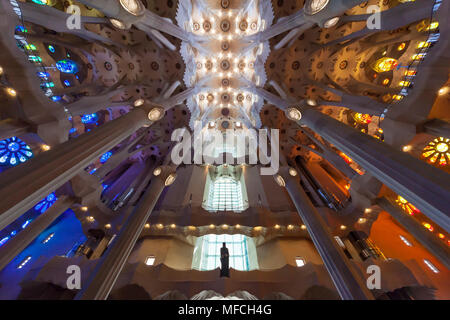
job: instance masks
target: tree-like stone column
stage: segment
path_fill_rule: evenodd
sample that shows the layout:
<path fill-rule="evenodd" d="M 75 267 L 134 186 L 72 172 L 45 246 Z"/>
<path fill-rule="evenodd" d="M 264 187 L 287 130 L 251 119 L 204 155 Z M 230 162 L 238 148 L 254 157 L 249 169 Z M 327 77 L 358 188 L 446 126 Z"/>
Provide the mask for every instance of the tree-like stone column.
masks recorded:
<path fill-rule="evenodd" d="M 81 300 L 106 300 L 129 256 L 163 190 L 167 186 L 173 183 L 176 176 L 174 167 L 168 166 L 158 168 L 153 172 L 159 174 L 153 177 L 151 182 L 147 190 L 134 210 L 121 229 L 118 235 L 114 241 L 101 259 L 84 287 L 77 295 L 74 299 Z"/>
<path fill-rule="evenodd" d="M 89 165 L 94 160 L 129 136 L 139 128 L 152 122 L 148 120 L 148 114 L 144 109 L 136 108 L 127 114 L 78 137 L 57 146 L 46 152 L 40 154 L 27 162 L 0 174 L 0 229 L 5 227 L 20 216 L 43 198 L 55 190 Z"/>
<path fill-rule="evenodd" d="M 448 206 L 448 199 L 450 199 L 450 178 L 449 174 L 394 148 L 335 119 L 309 107 L 305 107 L 300 111 L 294 108 L 287 109 L 287 116 L 299 124 L 307 126 L 346 154 L 367 171 L 395 192 L 414 204 L 420 210 L 432 220 L 448 232 L 450 231 L 450 220 Z"/>
<path fill-rule="evenodd" d="M 281 167 L 279 174 L 274 177 L 278 183 L 285 186 L 304 224 L 305 224 L 313 242 L 322 259 L 327 270 L 338 292 L 343 300 L 372 300 L 374 298 L 362 280 L 351 265 L 344 253 L 327 229 L 327 225 L 304 191 L 301 187 L 297 178 L 298 174 L 294 169 L 286 167 Z"/>

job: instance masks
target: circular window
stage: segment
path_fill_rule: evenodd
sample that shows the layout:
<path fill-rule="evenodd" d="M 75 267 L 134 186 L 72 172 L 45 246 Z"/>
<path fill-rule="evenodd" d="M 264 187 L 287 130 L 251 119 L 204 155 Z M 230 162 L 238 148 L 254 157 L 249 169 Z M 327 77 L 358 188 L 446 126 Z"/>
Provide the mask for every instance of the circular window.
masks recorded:
<path fill-rule="evenodd" d="M 221 0 L 221 4 L 222 8 L 227 9 L 229 6 L 230 5 L 230 1 L 228 0 Z"/>
<path fill-rule="evenodd" d="M 221 97 L 222 101 L 226 103 L 230 101 L 230 97 L 228 93 L 223 93 Z"/>
<path fill-rule="evenodd" d="M 248 27 L 248 24 L 246 20 L 242 20 L 239 24 L 239 29 L 242 31 L 246 31 Z"/>
<path fill-rule="evenodd" d="M 104 68 L 108 71 L 111 71 L 113 68 L 112 64 L 110 62 L 106 61 L 104 64 Z"/>
<path fill-rule="evenodd" d="M 211 29 L 211 23 L 209 21 L 205 21 L 203 24 L 203 29 L 207 32 L 209 32 Z"/>
<path fill-rule="evenodd" d="M 231 24 L 230 23 L 228 20 L 222 20 L 220 26 L 222 31 L 224 32 L 228 32 L 230 29 Z"/>
<path fill-rule="evenodd" d="M 228 60 L 223 60 L 221 63 L 221 68 L 224 70 L 228 70 L 230 68 L 230 64 Z"/>
<path fill-rule="evenodd" d="M 194 22 L 193 25 L 193 29 L 194 31 L 198 31 L 200 28 L 200 24 L 198 22 Z"/>
<path fill-rule="evenodd" d="M 346 60 L 344 60 L 340 62 L 339 66 L 341 70 L 342 70 L 346 69 L 348 65 L 348 61 Z"/>
<path fill-rule="evenodd" d="M 151 68 L 155 71 L 159 70 L 159 64 L 156 62 L 152 62 L 151 64 Z"/>
<path fill-rule="evenodd" d="M 227 51 L 229 48 L 229 43 L 225 41 L 225 42 L 222 43 L 221 47 L 223 51 Z"/>

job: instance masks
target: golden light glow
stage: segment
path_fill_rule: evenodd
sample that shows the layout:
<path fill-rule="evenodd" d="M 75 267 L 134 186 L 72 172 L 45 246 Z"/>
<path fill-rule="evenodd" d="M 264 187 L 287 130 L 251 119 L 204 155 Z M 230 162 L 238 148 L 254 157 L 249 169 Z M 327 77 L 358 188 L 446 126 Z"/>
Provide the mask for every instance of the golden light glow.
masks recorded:
<path fill-rule="evenodd" d="M 445 88 L 441 88 L 438 92 L 439 95 L 443 95 L 447 93 L 448 91 L 448 87 L 443 87 Z"/>
<path fill-rule="evenodd" d="M 354 120 L 358 123 L 363 124 L 367 124 L 371 123 L 372 119 L 372 118 L 369 114 L 355 113 L 353 116 Z"/>
<path fill-rule="evenodd" d="M 301 112 L 296 108 L 291 108 L 287 109 L 287 116 L 290 120 L 294 121 L 298 121 L 301 120 L 302 116 Z"/>
<path fill-rule="evenodd" d="M 294 228 L 294 226 L 292 225 L 288 225 L 287 228 L 289 230 L 293 230 Z"/>
<path fill-rule="evenodd" d="M 163 116 L 164 114 L 163 109 L 159 108 L 154 108 L 149 112 L 148 117 L 150 121 L 156 121 L 160 120 Z"/>
<path fill-rule="evenodd" d="M 273 227 L 276 229 L 280 229 L 280 225 L 277 224 Z"/>
<path fill-rule="evenodd" d="M 298 173 L 297 172 L 294 168 L 289 168 L 289 174 L 294 177 L 297 176 Z"/>
<path fill-rule="evenodd" d="M 339 155 L 344 159 L 346 163 L 350 164 L 354 161 L 352 159 L 342 152 L 340 152 Z"/>
<path fill-rule="evenodd" d="M 161 230 L 162 229 L 165 227 L 161 224 L 157 224 L 157 226 L 156 227 Z"/>
<path fill-rule="evenodd" d="M 138 99 L 134 102 L 134 106 L 137 107 L 142 106 L 145 102 L 145 100 L 143 99 Z"/>
<path fill-rule="evenodd" d="M 412 215 L 418 212 L 420 212 L 416 207 L 407 201 L 407 200 L 400 196 L 397 196 L 396 203 L 405 211 L 409 214 Z"/>
<path fill-rule="evenodd" d="M 89 216 L 88 218 L 87 216 L 87 221 L 92 223 L 93 221 L 94 223 L 95 219 L 93 216 Z"/>
<path fill-rule="evenodd" d="M 12 97 L 16 97 L 17 95 L 16 89 L 15 91 L 13 88 L 7 88 L 5 89 L 7 93 L 7 94 L 11 96 Z"/>
<path fill-rule="evenodd" d="M 422 48 L 429 47 L 430 45 L 430 43 L 428 42 L 423 41 L 419 43 L 417 47 L 417 48 L 421 49 Z"/>
<path fill-rule="evenodd" d="M 424 222 L 422 225 L 427 229 L 432 232 L 434 229 L 432 225 L 428 223 Z"/>
<path fill-rule="evenodd" d="M 345 230 L 348 228 L 344 225 L 341 225 L 340 228 L 341 230 Z"/>
<path fill-rule="evenodd" d="M 150 228 L 150 224 L 148 222 L 147 225 L 146 223 L 144 227 L 147 229 L 148 229 Z"/>
<path fill-rule="evenodd" d="M 159 176 L 160 175 L 162 171 L 161 167 L 156 168 L 153 172 L 153 173 L 155 176 Z"/>
<path fill-rule="evenodd" d="M 434 164 L 438 164 L 442 166 L 447 166 L 450 162 L 450 151 L 449 153 L 450 145 L 450 139 L 442 137 L 439 137 L 429 142 L 427 146 L 423 149 L 422 155 L 429 163 Z"/>
<path fill-rule="evenodd" d="M 170 227 L 171 229 L 175 229 L 176 227 L 176 225 L 175 224 L 171 224 Z"/>
<path fill-rule="evenodd" d="M 406 43 L 401 43 L 397 48 L 398 51 L 401 51 L 405 49 L 406 45 Z"/>
<path fill-rule="evenodd" d="M 113 18 L 112 18 L 108 20 L 110 21 L 110 22 L 115 28 L 123 30 L 127 29 L 126 25 L 121 21 Z"/>
<path fill-rule="evenodd" d="M 402 152 L 408 152 L 412 150 L 412 146 L 410 145 L 405 145 L 407 146 L 403 146 L 402 150 L 404 151 Z"/>
<path fill-rule="evenodd" d="M 302 224 L 301 227 L 302 230 L 306 230 L 307 229 L 306 225 Z"/>
<path fill-rule="evenodd" d="M 358 221 L 358 223 L 362 224 L 366 222 L 368 220 L 365 218 L 359 218 Z"/>
<path fill-rule="evenodd" d="M 82 211 L 87 212 L 88 211 L 88 207 L 84 206 L 80 208 Z"/>
<path fill-rule="evenodd" d="M 52 148 L 48 145 L 45 144 L 41 146 L 41 147 L 43 151 L 48 151 Z"/>
<path fill-rule="evenodd" d="M 106 224 L 105 227 L 105 229 L 110 229 L 111 228 L 111 224 Z"/>
<path fill-rule="evenodd" d="M 284 187 L 286 186 L 285 180 L 279 175 L 277 175 L 276 178 L 276 180 L 279 186 Z"/>
<path fill-rule="evenodd" d="M 387 72 L 393 70 L 398 66 L 398 62 L 396 59 L 387 57 L 383 57 L 376 61 L 372 68 L 372 69 L 378 73 Z"/>
<path fill-rule="evenodd" d="M 4 74 L 2 73 L 4 72 L 2 67 L 0 65 L 0 75 Z"/>
<path fill-rule="evenodd" d="M 175 181 L 177 176 L 176 173 L 174 173 L 170 174 L 166 179 L 165 182 L 165 186 L 169 186 L 172 185 Z"/>

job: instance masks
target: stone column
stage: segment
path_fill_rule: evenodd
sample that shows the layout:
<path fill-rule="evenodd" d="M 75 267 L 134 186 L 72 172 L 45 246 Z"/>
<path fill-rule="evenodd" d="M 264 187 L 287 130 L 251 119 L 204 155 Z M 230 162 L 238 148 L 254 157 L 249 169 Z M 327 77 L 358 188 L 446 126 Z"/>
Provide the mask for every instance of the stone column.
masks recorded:
<path fill-rule="evenodd" d="M 376 202 L 382 209 L 386 211 L 398 222 L 419 242 L 432 254 L 443 263 L 446 267 L 450 269 L 450 249 L 432 233 L 426 229 L 414 218 L 403 210 L 397 205 L 387 198 L 378 198 Z"/>
<path fill-rule="evenodd" d="M 18 136 L 24 134 L 28 132 L 29 126 L 26 124 L 22 123 L 19 121 L 11 119 L 7 119 L 7 120 L 0 121 L 0 140 L 4 140 L 10 138 L 14 136 Z"/>
<path fill-rule="evenodd" d="M 29 209 L 43 198 L 55 190 L 85 168 L 93 161 L 109 150 L 144 125 L 149 123 L 146 110 L 137 108 L 125 115 L 76 138 L 61 144 L 46 152 L 42 153 L 25 163 L 0 174 L 0 229 L 5 227 Z"/>
<path fill-rule="evenodd" d="M 28 225 L 26 229 L 23 230 L 1 247 L 0 248 L 0 272 L 4 268 L 19 254 L 38 236 L 44 231 L 63 213 L 72 205 L 74 201 L 66 196 L 62 196 L 45 212 L 39 216 Z"/>
<path fill-rule="evenodd" d="M 305 224 L 313 242 L 323 261 L 326 268 L 329 273 L 336 288 L 343 300 L 370 300 L 374 299 L 372 295 L 358 275 L 336 242 L 332 237 L 327 229 L 327 225 L 304 191 L 301 187 L 297 178 L 291 175 L 292 172 L 286 167 L 282 167 L 279 174 L 276 178 L 277 182 L 282 185 L 284 184 L 304 224 Z M 295 171 L 296 176 L 299 174 Z"/>
<path fill-rule="evenodd" d="M 300 121 L 298 112 L 292 108 L 287 109 L 287 115 L 290 119 L 297 120 L 298 125 L 305 125 L 320 135 L 350 157 L 368 172 L 374 176 L 395 192 L 414 204 L 420 210 L 432 220 L 448 232 L 450 231 L 450 222 L 448 206 L 448 199 L 450 199 L 450 175 L 445 172 L 388 145 L 314 109 L 306 107 L 302 109 L 302 115 Z"/>
<path fill-rule="evenodd" d="M 106 300 L 129 256 L 145 225 L 165 186 L 170 185 L 174 181 L 169 181 L 170 177 L 175 177 L 173 167 L 164 166 L 158 176 L 154 176 L 146 192 L 121 229 L 118 235 L 114 241 L 101 259 L 84 287 L 77 295 L 74 299 L 81 300 Z"/>
<path fill-rule="evenodd" d="M 450 138 L 450 122 L 444 120 L 436 119 L 432 119 L 434 120 L 427 121 L 423 126 L 423 130 L 424 132 L 434 136 L 441 137 Z"/>

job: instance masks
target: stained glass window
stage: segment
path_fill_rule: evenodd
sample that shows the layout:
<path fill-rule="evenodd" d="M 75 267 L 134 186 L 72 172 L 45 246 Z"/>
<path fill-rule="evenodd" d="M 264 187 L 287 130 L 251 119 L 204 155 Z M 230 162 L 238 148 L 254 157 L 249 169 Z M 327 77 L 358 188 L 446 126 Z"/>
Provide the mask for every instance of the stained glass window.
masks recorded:
<path fill-rule="evenodd" d="M 27 144 L 17 137 L 13 137 L 0 141 L 0 165 L 10 165 L 15 166 L 21 163 L 25 162 L 33 156 L 31 149 Z"/>
<path fill-rule="evenodd" d="M 76 63 L 74 61 L 64 59 L 66 60 L 61 60 L 56 63 L 56 68 L 60 71 L 64 73 L 74 74 L 78 72 L 78 68 Z"/>
<path fill-rule="evenodd" d="M 43 213 L 55 203 L 57 199 L 55 193 L 52 193 L 38 203 L 35 207 L 35 210 L 40 212 Z"/>
<path fill-rule="evenodd" d="M 208 200 L 206 205 L 206 209 L 213 212 L 220 211 L 229 211 L 240 212 L 245 210 L 243 200 L 242 187 L 241 182 L 234 179 L 230 176 L 221 176 L 211 183 L 208 196 Z"/>
<path fill-rule="evenodd" d="M 213 270 L 220 267 L 220 249 L 223 245 L 224 241 L 229 252 L 229 266 L 236 270 L 245 271 L 249 271 L 248 242 L 246 235 L 236 234 L 232 235 L 224 234 L 220 235 L 212 234 L 202 236 L 203 240 L 201 249 L 202 251 L 200 262 L 200 270 L 202 271 Z"/>
<path fill-rule="evenodd" d="M 450 139 L 442 137 L 439 137 L 430 142 L 424 149 L 422 154 L 425 159 L 429 162 L 433 164 L 438 164 L 442 166 L 448 165 L 450 162 Z"/>
<path fill-rule="evenodd" d="M 390 71 L 396 68 L 398 64 L 398 62 L 396 59 L 385 57 L 382 58 L 376 61 L 373 67 L 373 70 L 379 73 Z"/>

